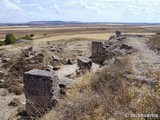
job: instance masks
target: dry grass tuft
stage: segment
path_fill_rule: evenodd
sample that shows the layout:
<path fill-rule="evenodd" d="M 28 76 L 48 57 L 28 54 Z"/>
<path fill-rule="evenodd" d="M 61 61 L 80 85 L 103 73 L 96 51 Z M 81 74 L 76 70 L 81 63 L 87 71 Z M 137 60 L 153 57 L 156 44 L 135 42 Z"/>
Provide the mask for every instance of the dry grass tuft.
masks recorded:
<path fill-rule="evenodd" d="M 157 36 L 152 37 L 149 42 L 149 47 L 152 49 L 160 49 L 160 35 L 155 35 Z"/>

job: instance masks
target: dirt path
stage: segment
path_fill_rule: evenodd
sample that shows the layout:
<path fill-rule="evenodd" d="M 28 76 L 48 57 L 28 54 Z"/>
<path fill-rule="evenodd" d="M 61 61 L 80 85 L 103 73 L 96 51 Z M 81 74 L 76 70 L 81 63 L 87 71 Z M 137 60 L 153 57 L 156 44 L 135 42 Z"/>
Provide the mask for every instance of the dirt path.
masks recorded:
<path fill-rule="evenodd" d="M 146 38 L 135 38 L 131 37 L 133 38 L 129 38 L 128 43 L 130 45 L 137 50 L 136 51 L 133 55 L 129 56 L 131 57 L 131 61 L 133 69 L 135 73 L 134 73 L 138 80 L 144 80 L 148 82 L 152 82 L 156 80 L 157 75 L 157 71 L 160 70 L 160 56 L 155 52 L 149 48 L 146 42 L 149 40 Z"/>

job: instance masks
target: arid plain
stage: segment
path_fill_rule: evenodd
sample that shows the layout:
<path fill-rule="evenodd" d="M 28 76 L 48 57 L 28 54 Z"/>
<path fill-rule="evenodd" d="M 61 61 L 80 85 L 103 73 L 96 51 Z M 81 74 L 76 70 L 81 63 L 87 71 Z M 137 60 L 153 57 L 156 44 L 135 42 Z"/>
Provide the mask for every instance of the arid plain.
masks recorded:
<path fill-rule="evenodd" d="M 29 119 L 56 120 L 90 120 L 117 119 L 126 119 L 124 114 L 139 113 L 146 114 L 153 112 L 160 115 L 158 109 L 160 109 L 160 101 L 159 94 L 160 90 L 158 80 L 160 81 L 160 65 L 159 52 L 157 53 L 158 48 L 154 49 L 151 44 L 152 37 L 155 37 L 156 33 L 160 33 L 160 25 L 151 25 L 113 24 L 79 24 L 75 25 L 66 25 L 44 26 L 0 26 L 0 41 L 5 40 L 5 35 L 9 33 L 13 33 L 17 39 L 18 38 L 28 35 L 34 34 L 33 40 L 20 40 L 15 43 L 10 45 L 0 46 L 0 58 L 1 56 L 0 65 L 0 119 L 5 120 L 24 120 L 28 117 L 25 113 L 25 105 L 26 99 L 24 94 L 23 81 L 23 74 L 28 71 L 34 69 L 47 69 L 52 66 L 59 78 L 64 80 L 65 77 L 68 84 L 69 83 L 65 91 L 65 94 L 58 100 L 58 104 L 51 110 L 46 112 L 44 116 L 33 116 Z M 132 47 L 133 51 L 127 50 L 121 55 L 109 56 L 111 59 L 104 60 L 103 63 L 98 63 L 93 60 L 92 69 L 88 71 L 82 72 L 80 76 L 75 75 L 77 72 L 77 58 L 83 56 L 89 58 L 92 54 L 92 41 L 96 41 L 103 42 L 108 45 L 108 44 L 116 50 L 121 48 L 124 44 Z M 120 31 L 126 37 L 124 41 L 116 43 L 112 42 L 111 36 L 114 36 L 116 31 Z M 70 66 L 67 63 L 69 59 L 72 61 Z M 106 43 L 109 39 L 112 44 Z M 101 83 L 106 84 L 106 89 Z M 111 75 L 107 73 L 113 73 L 117 75 Z M 116 46 L 113 44 L 119 44 Z M 104 82 L 105 79 L 108 82 Z M 109 53 L 113 51 L 108 51 Z"/>

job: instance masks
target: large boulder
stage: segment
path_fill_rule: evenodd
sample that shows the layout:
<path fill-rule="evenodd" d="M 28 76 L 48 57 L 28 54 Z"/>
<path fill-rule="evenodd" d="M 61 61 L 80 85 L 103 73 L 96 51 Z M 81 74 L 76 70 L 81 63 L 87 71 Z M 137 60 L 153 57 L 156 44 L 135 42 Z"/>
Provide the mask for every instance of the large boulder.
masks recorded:
<path fill-rule="evenodd" d="M 92 65 L 92 60 L 86 57 L 79 57 L 77 60 L 77 66 L 81 69 L 91 69 Z"/>

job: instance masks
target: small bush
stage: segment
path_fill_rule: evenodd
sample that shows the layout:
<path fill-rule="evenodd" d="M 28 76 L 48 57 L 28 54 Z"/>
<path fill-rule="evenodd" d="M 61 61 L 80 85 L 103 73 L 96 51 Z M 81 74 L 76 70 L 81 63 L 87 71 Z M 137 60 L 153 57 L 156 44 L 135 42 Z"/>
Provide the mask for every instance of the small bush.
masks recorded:
<path fill-rule="evenodd" d="M 5 42 L 4 41 L 0 41 L 0 46 L 6 45 L 5 44 Z"/>
<path fill-rule="evenodd" d="M 33 40 L 33 38 L 31 36 L 27 35 L 19 39 L 31 40 Z"/>
<path fill-rule="evenodd" d="M 5 41 L 5 45 L 7 45 L 12 44 L 16 42 L 16 38 L 15 37 L 12 33 L 8 33 L 5 38 L 5 39 L 4 43 Z"/>

